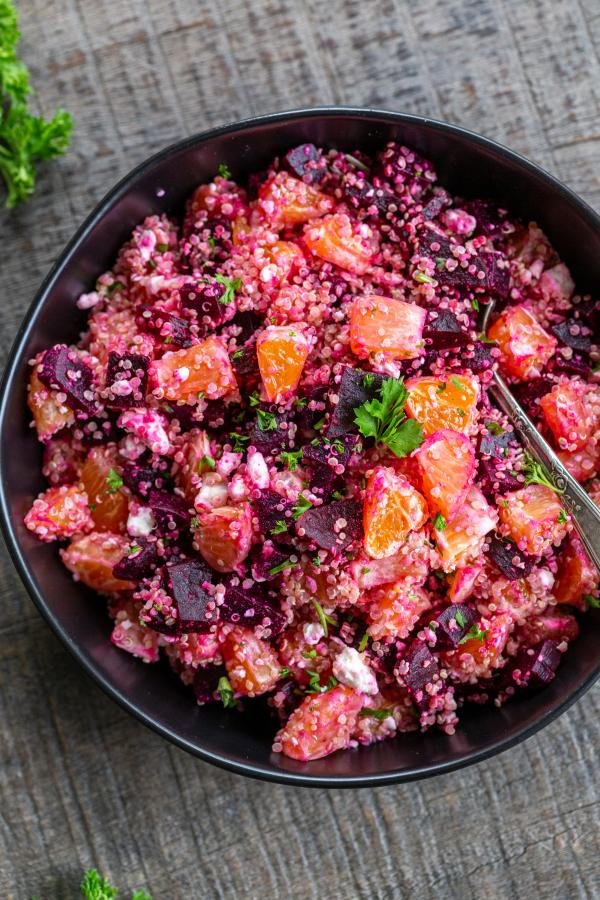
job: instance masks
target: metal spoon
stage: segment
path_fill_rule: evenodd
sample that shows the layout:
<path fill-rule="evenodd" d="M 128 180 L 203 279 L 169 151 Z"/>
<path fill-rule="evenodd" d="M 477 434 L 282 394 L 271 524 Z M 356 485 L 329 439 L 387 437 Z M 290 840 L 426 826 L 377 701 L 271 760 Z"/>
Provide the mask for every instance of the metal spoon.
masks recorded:
<path fill-rule="evenodd" d="M 513 425 L 525 448 L 544 468 L 560 494 L 564 507 L 571 516 L 575 527 L 591 559 L 600 571 L 600 510 L 575 478 L 571 475 L 512 394 L 506 382 L 496 370 L 488 390 L 498 406 L 507 416 Z M 485 335 L 496 301 L 492 299 L 485 307 L 481 321 L 481 330 Z"/>

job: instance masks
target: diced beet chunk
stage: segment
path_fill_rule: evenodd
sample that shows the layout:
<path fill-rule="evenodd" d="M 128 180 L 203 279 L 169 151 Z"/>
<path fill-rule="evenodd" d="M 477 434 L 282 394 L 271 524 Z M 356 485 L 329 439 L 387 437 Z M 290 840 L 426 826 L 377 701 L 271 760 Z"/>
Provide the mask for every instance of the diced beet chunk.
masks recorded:
<path fill-rule="evenodd" d="M 558 642 L 553 640 L 544 640 L 533 647 L 519 650 L 514 664 L 511 668 L 512 680 L 520 687 L 532 688 L 544 686 L 550 683 L 555 676 L 562 655 L 558 647 Z"/>
<path fill-rule="evenodd" d="M 452 604 L 443 611 L 436 619 L 437 626 L 435 630 L 437 640 L 435 649 L 449 649 L 457 646 L 478 620 L 477 612 L 464 604 Z"/>
<path fill-rule="evenodd" d="M 229 332 L 235 335 L 238 345 L 246 344 L 250 339 L 255 337 L 257 330 L 263 325 L 263 319 L 253 311 L 248 310 L 246 311 L 236 311 L 235 315 L 227 323 L 227 328 Z"/>
<path fill-rule="evenodd" d="M 214 602 L 206 587 L 211 583 L 211 573 L 207 566 L 199 560 L 186 560 L 167 565 L 163 571 L 165 588 L 173 599 L 178 618 L 178 629 L 183 633 L 201 631 L 217 619 L 217 613 L 214 607 Z"/>
<path fill-rule="evenodd" d="M 457 348 L 463 346 L 471 341 L 469 334 L 460 325 L 455 315 L 450 310 L 440 310 L 436 317 L 429 317 L 424 328 L 423 333 L 427 345 L 437 349 Z"/>
<path fill-rule="evenodd" d="M 130 353 L 119 354 L 111 350 L 108 358 L 106 382 L 106 403 L 113 407 L 119 408 L 138 407 L 144 404 L 147 386 L 149 358 L 140 354 Z"/>
<path fill-rule="evenodd" d="M 290 551 L 274 545 L 273 541 L 267 540 L 261 547 L 258 553 L 254 556 L 251 567 L 252 577 L 257 581 L 271 581 L 278 578 L 282 569 L 279 568 L 287 562 L 290 556 Z"/>
<path fill-rule="evenodd" d="M 589 351 L 591 344 L 591 337 L 588 329 L 580 321 L 573 319 L 567 319 L 562 323 L 552 326 L 551 329 L 552 333 L 558 338 L 560 342 L 574 350 L 585 351 Z"/>
<path fill-rule="evenodd" d="M 301 405 L 297 409 L 295 413 L 295 420 L 301 433 L 305 434 L 315 430 L 315 426 L 322 422 L 327 408 L 327 403 L 326 399 L 328 391 L 327 387 L 318 387 L 311 390 L 306 397 L 306 403 Z"/>
<path fill-rule="evenodd" d="M 355 409 L 365 402 L 374 398 L 380 389 L 383 379 L 380 375 L 365 372 L 347 366 L 343 369 L 341 381 L 336 391 L 339 398 L 337 405 L 334 407 L 327 431 L 328 437 L 332 439 L 339 437 L 349 432 L 356 431 L 358 427 L 355 422 Z"/>
<path fill-rule="evenodd" d="M 197 702 L 202 705 L 217 700 L 215 696 L 220 678 L 227 674 L 224 666 L 218 666 L 208 665 L 197 668 L 192 685 L 192 689 Z"/>
<path fill-rule="evenodd" d="M 589 357 L 584 357 L 580 354 L 575 353 L 568 358 L 564 357 L 560 352 L 556 352 L 549 361 L 548 366 L 548 370 L 558 375 L 565 375 L 569 377 L 578 377 L 585 381 L 590 379 L 591 371 Z"/>
<path fill-rule="evenodd" d="M 523 552 L 512 542 L 504 540 L 495 533 L 491 539 L 489 549 L 489 558 L 501 574 L 511 581 L 523 578 L 529 575 L 535 566 L 535 558 Z"/>
<path fill-rule="evenodd" d="M 136 539 L 129 551 L 113 568 L 113 574 L 115 578 L 137 582 L 154 574 L 159 558 L 156 541 L 151 542 L 145 538 L 141 537 Z"/>
<path fill-rule="evenodd" d="M 506 220 L 506 213 L 501 212 L 497 206 L 493 201 L 484 199 L 476 199 L 462 203 L 462 208 L 476 219 L 475 234 L 484 234 L 491 237 L 495 237 L 502 234 Z"/>
<path fill-rule="evenodd" d="M 515 385 L 514 389 L 520 402 L 524 406 L 526 411 L 531 418 L 537 418 L 540 414 L 539 399 L 551 391 L 554 383 L 548 378 L 541 376 L 529 380 L 525 383 Z"/>
<path fill-rule="evenodd" d="M 262 404 L 261 409 L 261 414 L 257 414 L 257 418 L 251 427 L 249 433 L 249 445 L 255 447 L 264 453 L 274 453 L 291 446 L 291 440 L 289 436 L 289 428 L 283 427 L 288 421 L 288 414 L 280 412 L 274 404 Z"/>
<path fill-rule="evenodd" d="M 353 452 L 359 443 L 358 435 L 351 434 L 332 439 L 326 438 L 319 438 L 309 444 L 304 446 L 302 452 L 302 460 L 305 465 L 312 466 L 325 466 L 332 469 L 339 465 L 346 466 Z"/>
<path fill-rule="evenodd" d="M 238 585 L 229 584 L 226 588 L 225 596 L 223 604 L 219 606 L 219 616 L 221 620 L 253 628 L 259 625 L 269 629 L 271 635 L 279 634 L 285 628 L 287 621 L 285 615 L 274 607 L 256 586 L 249 591 Z"/>
<path fill-rule="evenodd" d="M 159 335 L 163 338 L 164 343 L 180 348 L 189 348 L 192 344 L 190 325 L 188 320 L 174 314 L 148 307 L 143 307 L 137 320 L 139 326 Z"/>
<path fill-rule="evenodd" d="M 298 518 L 297 527 L 300 534 L 324 549 L 331 549 L 335 548 L 343 549 L 362 538 L 363 531 L 361 506 L 356 500 L 339 500 L 310 509 Z"/>
<path fill-rule="evenodd" d="M 284 155 L 281 161 L 282 167 L 286 169 L 293 175 L 310 184 L 319 183 L 326 173 L 326 162 L 322 157 L 318 149 L 312 143 L 306 143 L 291 149 Z"/>
<path fill-rule="evenodd" d="M 91 415 L 95 408 L 93 386 L 93 374 L 91 368 L 80 359 L 75 351 L 70 349 L 65 345 L 57 345 L 46 351 L 43 355 L 38 375 L 41 382 L 48 387 L 65 394 L 67 405 L 75 410 L 80 410 Z"/>
<path fill-rule="evenodd" d="M 516 435 L 513 429 L 504 430 L 493 421 L 484 422 L 485 430 L 478 438 L 478 454 L 484 454 L 498 458 L 504 458 L 507 454 L 509 447 L 517 443 Z"/>
<path fill-rule="evenodd" d="M 451 197 L 448 192 L 441 188 L 436 188 L 433 196 L 424 206 L 421 214 L 424 220 L 428 221 L 437 217 L 441 211 L 451 204 Z"/>
<path fill-rule="evenodd" d="M 122 475 L 124 483 L 134 493 L 143 498 L 147 498 L 151 490 L 164 488 L 170 483 L 169 466 L 168 462 L 161 462 L 159 467 L 155 467 L 135 464 L 127 464 L 123 466 Z"/>
<path fill-rule="evenodd" d="M 274 491 L 265 490 L 261 492 L 260 496 L 254 501 L 254 506 L 258 520 L 260 531 L 266 536 L 271 536 L 275 534 L 279 537 L 277 530 L 279 523 L 283 522 L 291 524 L 293 520 L 291 518 L 293 507 L 292 503 L 284 499 L 281 495 Z"/>
<path fill-rule="evenodd" d="M 478 483 L 483 493 L 490 502 L 495 503 L 496 497 L 498 493 L 502 494 L 510 491 L 517 490 L 523 487 L 523 480 L 519 481 L 516 475 L 502 465 L 502 460 L 496 457 L 481 456 L 479 462 Z M 497 488 L 494 486 L 498 484 Z"/>
<path fill-rule="evenodd" d="M 494 358 L 491 353 L 491 346 L 481 341 L 475 341 L 473 351 L 467 351 L 461 358 L 462 365 L 474 374 L 479 374 L 492 368 L 494 362 Z"/>
<path fill-rule="evenodd" d="M 113 412 L 110 410 L 106 409 L 102 411 L 99 411 L 93 415 L 89 415 L 79 410 L 75 412 L 76 424 L 76 436 L 84 446 L 95 446 L 118 440 L 122 437 L 122 432 L 118 429 Z"/>
<path fill-rule="evenodd" d="M 205 284 L 196 284 L 190 283 L 183 285 L 180 289 L 181 305 L 187 309 L 193 310 L 197 313 L 200 336 L 204 336 L 215 329 L 222 322 L 224 317 L 225 307 L 221 301 L 226 289 L 224 285 L 216 281 Z"/>
<path fill-rule="evenodd" d="M 177 529 L 187 525 L 191 518 L 187 502 L 181 497 L 165 490 L 151 489 L 148 496 L 148 504 L 154 513 L 159 529 L 166 534 L 175 533 Z"/>
<path fill-rule="evenodd" d="M 255 342 L 252 342 L 238 349 L 231 354 L 231 363 L 237 377 L 259 375 L 258 361 Z"/>
<path fill-rule="evenodd" d="M 426 690 L 427 686 L 434 684 L 434 679 L 439 676 L 439 663 L 425 642 L 417 639 L 413 641 L 395 669 L 406 686 L 413 700 L 420 709 L 428 709 L 430 701 L 430 693 Z"/>
<path fill-rule="evenodd" d="M 364 177 L 364 173 L 351 171 L 345 174 L 342 185 L 342 194 L 349 205 L 355 208 L 368 209 L 372 207 L 381 215 L 385 216 L 391 204 L 397 205 L 398 199 L 391 192 L 380 187 L 376 187 Z"/>

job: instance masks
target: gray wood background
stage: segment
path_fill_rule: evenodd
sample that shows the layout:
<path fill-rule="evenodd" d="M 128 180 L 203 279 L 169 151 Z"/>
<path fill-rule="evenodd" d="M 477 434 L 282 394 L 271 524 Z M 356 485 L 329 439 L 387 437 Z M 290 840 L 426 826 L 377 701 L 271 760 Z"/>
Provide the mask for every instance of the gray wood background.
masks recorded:
<path fill-rule="evenodd" d="M 0 575 L 0 898 L 73 898 L 83 869 L 95 865 L 125 890 L 145 886 L 157 900 L 183 898 L 445 898 L 578 898 L 600 896 L 599 803 L 596 766 L 600 739 L 600 685 L 541 735 L 487 763 L 421 784 L 352 792 L 293 789 L 245 780 L 204 765 L 169 745 L 128 717 L 87 680 L 35 612 L 4 553 Z M 44 169 L 37 193 L 24 209 L 0 213 L 0 349 L 3 360 L 34 289 L 80 220 L 116 179 L 153 151 L 186 134 L 238 117 L 295 106 L 336 103 L 375 105 L 439 117 L 474 128 L 513 147 L 547 167 L 599 208 L 600 204 L 600 3 L 596 0 L 204 0 L 17 0 L 22 20 L 22 51 L 39 92 L 33 102 L 47 115 L 59 104 L 72 111 L 77 126 L 69 155 Z"/>

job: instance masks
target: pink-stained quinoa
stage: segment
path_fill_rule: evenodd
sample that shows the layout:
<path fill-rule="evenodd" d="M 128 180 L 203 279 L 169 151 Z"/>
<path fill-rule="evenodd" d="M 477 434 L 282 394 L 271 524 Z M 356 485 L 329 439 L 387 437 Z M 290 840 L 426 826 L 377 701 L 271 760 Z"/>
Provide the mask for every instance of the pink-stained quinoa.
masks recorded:
<path fill-rule="evenodd" d="M 536 224 L 519 222 L 489 199 L 454 197 L 439 184 L 433 164 L 393 142 L 372 157 L 302 144 L 241 186 L 222 165 L 217 176 L 192 192 L 182 222 L 154 214 L 139 225 L 92 290 L 75 300 L 88 322 L 78 344 L 52 346 L 32 360 L 28 402 L 43 450 L 43 473 L 49 486 L 33 503 L 24 523 L 42 541 L 63 541 L 60 556 L 74 578 L 106 598 L 114 645 L 149 664 L 164 659 L 199 702 L 247 708 L 266 705 L 273 715 L 274 751 L 305 761 L 431 726 L 453 734 L 465 705 L 506 702 L 518 693 L 547 685 L 585 621 L 580 615 L 598 604 L 599 579 L 547 474 L 528 461 L 507 419 L 491 403 L 486 389 L 497 365 L 567 466 L 595 498 L 600 497 L 600 400 L 597 334 L 598 302 L 577 292 L 568 270 Z M 477 329 L 480 309 L 493 296 L 499 311 L 486 337 Z"/>

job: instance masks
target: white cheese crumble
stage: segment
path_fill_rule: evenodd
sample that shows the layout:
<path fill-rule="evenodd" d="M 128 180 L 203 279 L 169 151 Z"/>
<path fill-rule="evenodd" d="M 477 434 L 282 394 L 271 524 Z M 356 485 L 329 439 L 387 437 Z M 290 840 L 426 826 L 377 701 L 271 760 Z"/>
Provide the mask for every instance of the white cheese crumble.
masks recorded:
<path fill-rule="evenodd" d="M 333 664 L 333 674 L 338 681 L 362 693 L 375 695 L 379 692 L 375 675 L 364 661 L 363 657 L 355 648 L 345 647 L 335 658 Z"/>

